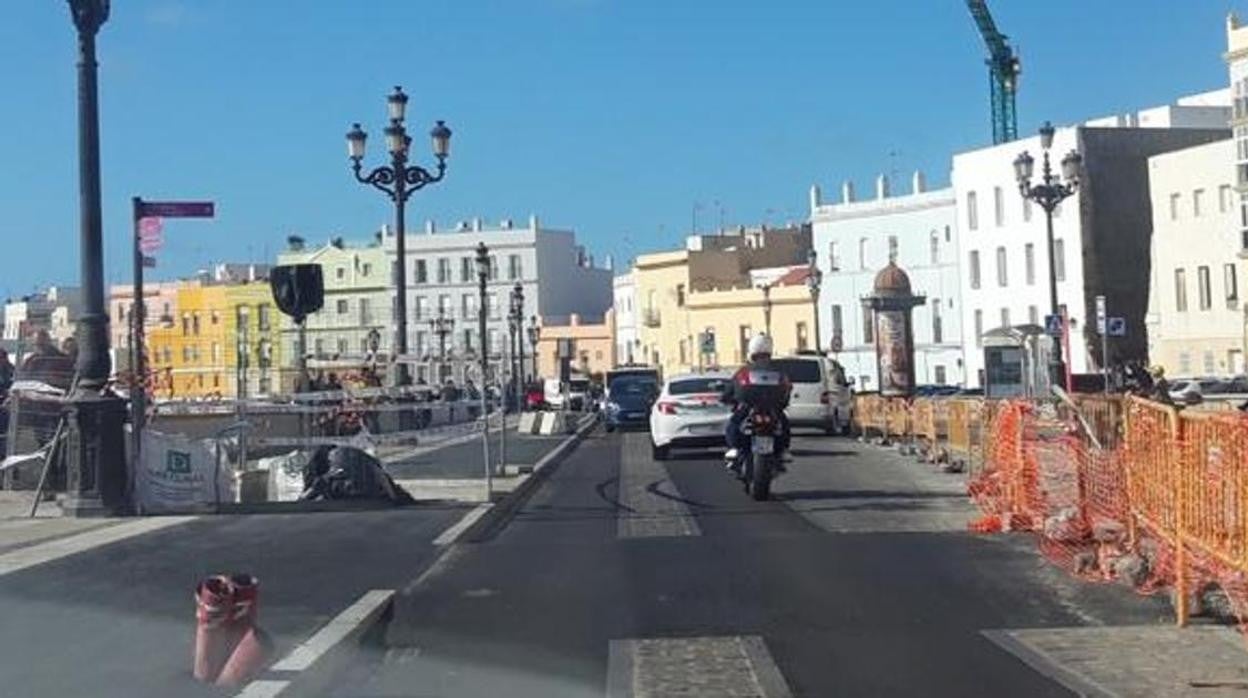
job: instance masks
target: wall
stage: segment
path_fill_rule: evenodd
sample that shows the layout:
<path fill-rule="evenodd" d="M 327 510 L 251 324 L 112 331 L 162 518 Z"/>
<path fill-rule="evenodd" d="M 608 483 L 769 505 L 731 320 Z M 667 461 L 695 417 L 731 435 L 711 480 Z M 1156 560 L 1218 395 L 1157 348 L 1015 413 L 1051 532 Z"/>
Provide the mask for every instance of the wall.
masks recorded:
<path fill-rule="evenodd" d="M 282 355 L 279 315 L 273 299 L 270 286 L 267 281 L 225 286 L 225 333 L 227 340 L 224 353 L 229 395 L 239 395 L 239 340 L 245 340 L 247 352 L 244 391 L 247 396 L 265 395 L 280 391 Z M 239 307 L 246 307 L 245 326 L 240 325 Z"/>
<path fill-rule="evenodd" d="M 765 332 L 767 328 L 763 289 L 749 287 L 715 291 L 696 291 L 689 296 L 686 312 L 688 331 L 683 337 L 686 349 L 685 361 L 680 361 L 679 346 L 672 362 L 663 364 L 667 375 L 710 367 L 732 368 L 744 364 L 747 358 L 744 345 L 752 335 Z M 803 284 L 772 287 L 770 292 L 771 320 L 770 327 L 775 355 L 780 356 L 796 353 L 800 349 L 814 349 L 814 307 L 808 288 Z M 699 334 L 709 330 L 715 333 L 716 353 L 703 358 L 698 350 Z M 799 342 L 799 325 L 803 327 L 806 345 L 802 347 Z"/>
<path fill-rule="evenodd" d="M 636 294 L 641 350 L 636 362 L 660 368 L 668 375 L 680 366 L 677 351 L 680 339 L 689 335 L 684 307 L 678 303 L 678 289 L 683 287 L 687 297 L 689 285 L 688 256 L 687 250 L 640 255 L 635 261 L 633 273 L 636 281 Z"/>
<path fill-rule="evenodd" d="M 321 310 L 308 316 L 306 323 L 308 353 L 315 353 L 318 342 L 325 354 L 339 353 L 339 348 L 345 345 L 344 355 L 358 357 L 364 356 L 368 331 L 376 329 L 380 335 L 380 352 L 389 355 L 393 342 L 393 296 L 390 284 L 390 260 L 379 245 L 338 247 L 333 245 L 303 251 L 288 250 L 278 255 L 279 264 L 313 263 L 321 265 L 324 282 L 324 304 Z M 290 317 L 281 314 L 279 322 L 281 333 L 281 357 L 287 368 L 292 368 L 298 360 L 298 328 Z M 340 312 L 339 300 L 346 303 L 346 312 Z"/>
<path fill-rule="evenodd" d="M 639 320 L 637 306 L 636 284 L 632 272 L 614 277 L 613 283 L 613 315 L 615 324 L 616 350 L 617 361 L 621 364 L 639 362 L 641 358 L 638 324 Z"/>
<path fill-rule="evenodd" d="M 612 313 L 608 312 L 602 323 L 581 324 L 579 316 L 573 314 L 566 325 L 542 325 L 537 347 L 538 365 L 538 375 L 542 377 L 555 377 L 559 376 L 558 343 L 560 339 L 574 339 L 576 355 L 572 363 L 572 370 L 591 375 L 600 376 L 616 366 L 614 323 Z"/>
<path fill-rule="evenodd" d="M 1164 366 L 1169 376 L 1183 376 L 1243 373 L 1244 339 L 1244 282 L 1233 255 L 1238 250 L 1238 195 L 1233 188 L 1235 143 L 1230 139 L 1149 158 L 1149 179 L 1153 227 L 1151 242 L 1151 277 L 1147 323 L 1150 362 Z M 1211 308 L 1200 308 L 1199 267 L 1209 269 Z M 1177 308 L 1176 268 L 1185 270 L 1186 309 Z M 1195 190 L 1204 190 L 1199 216 L 1194 205 Z M 1177 194 L 1177 205 L 1172 212 L 1172 197 Z M 1232 276 L 1228 284 L 1226 267 Z"/>
<path fill-rule="evenodd" d="M 226 333 L 227 306 L 224 286 L 204 285 L 198 282 L 185 282 L 177 291 L 177 313 L 171 326 L 157 326 L 150 331 L 148 341 L 152 368 L 163 376 L 172 376 L 172 394 L 166 386 L 157 390 L 158 397 L 205 397 L 213 395 L 227 395 L 229 388 L 225 354 L 227 342 L 233 340 Z M 197 332 L 194 325 L 197 317 L 199 323 Z"/>

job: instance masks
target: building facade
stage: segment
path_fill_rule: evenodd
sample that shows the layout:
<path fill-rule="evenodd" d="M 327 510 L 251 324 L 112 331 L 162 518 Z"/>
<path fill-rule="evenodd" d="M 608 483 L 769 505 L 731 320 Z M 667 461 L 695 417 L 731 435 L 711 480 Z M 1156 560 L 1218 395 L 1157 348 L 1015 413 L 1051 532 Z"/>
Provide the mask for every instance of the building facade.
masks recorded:
<path fill-rule="evenodd" d="M 113 371 L 127 371 L 131 364 L 131 325 L 134 308 L 134 284 L 117 284 L 110 287 L 108 304 L 110 339 L 110 346 L 113 353 Z M 143 293 L 146 312 L 145 323 L 145 335 L 149 335 L 156 328 L 162 326 L 172 326 L 177 316 L 177 293 L 180 282 L 158 282 L 144 284 Z"/>
<path fill-rule="evenodd" d="M 39 330 L 46 330 L 57 343 L 73 336 L 75 323 L 82 310 L 82 291 L 75 287 L 64 287 L 52 286 L 43 291 L 5 302 L 3 315 L 4 321 L 3 339 L 16 341 L 29 339 L 30 335 Z"/>
<path fill-rule="evenodd" d="M 961 292 L 955 198 L 953 188 L 926 192 L 922 173 L 915 173 L 910 194 L 891 197 L 887 178 L 877 178 L 876 197 L 856 202 L 852 183 L 844 183 L 839 203 L 824 203 L 818 186 L 811 189 L 811 218 L 813 242 L 822 279 L 819 308 L 820 346 L 830 350 L 861 390 L 878 389 L 875 337 L 870 312 L 865 310 L 860 299 L 871 294 L 876 274 L 892 260 L 906 271 L 916 294 L 925 295 L 928 303 L 913 310 L 916 380 L 919 384 L 960 385 L 965 383 L 961 322 Z"/>
<path fill-rule="evenodd" d="M 1053 267 L 1057 281 L 1058 301 L 1070 317 L 1070 353 L 1065 357 L 1073 373 L 1097 372 L 1101 365 L 1101 345 L 1095 322 L 1095 296 L 1105 295 L 1109 315 L 1125 318 L 1128 334 L 1110 343 L 1110 362 L 1146 359 L 1145 323 L 1149 300 L 1142 291 L 1148 287 L 1152 217 L 1147 158 L 1227 138 L 1225 129 L 1109 127 L 1076 126 L 1057 128 L 1051 150 L 1054 168 L 1069 150 L 1078 150 L 1084 159 L 1079 191 L 1057 208 L 1054 218 Z M 1005 326 L 1043 323 L 1049 312 L 1049 263 L 1043 210 L 1021 197 L 1012 164 L 1023 150 L 1034 154 L 1040 172 L 1043 151 L 1036 135 L 1012 142 L 955 155 L 952 174 L 960 252 L 964 362 L 968 386 L 982 386 L 984 362 L 982 339 L 985 332 Z M 1228 108 L 1203 106 L 1173 107 L 1172 123 L 1205 123 L 1211 110 L 1227 114 Z"/>
<path fill-rule="evenodd" d="M 621 364 L 630 364 L 642 362 L 638 329 L 637 298 L 635 281 L 632 271 L 613 277 L 613 310 L 616 360 Z"/>
<path fill-rule="evenodd" d="M 480 384 L 479 353 L 484 346 L 492 373 L 500 367 L 509 331 L 507 318 L 512 290 L 519 283 L 524 295 L 523 317 L 527 326 L 535 316 L 542 324 L 567 325 L 572 315 L 602 318 L 612 304 L 612 271 L 595 266 L 593 258 L 576 241 L 574 231 L 543 228 L 535 215 L 521 228 L 506 220 L 489 229 L 478 219 L 458 224 L 452 231 L 438 232 L 432 223 L 427 223 L 424 231 L 406 234 L 408 342 L 416 379 L 431 382 L 449 378 L 461 383 L 468 377 Z M 475 257 L 478 243 L 487 245 L 491 262 L 486 294 L 487 320 L 486 337 L 479 337 L 478 310 L 479 294 Z M 396 258 L 394 235 L 386 232 L 382 244 L 391 262 Z M 444 335 L 438 335 L 439 315 Z"/>
<path fill-rule="evenodd" d="M 1235 223 L 1239 234 L 1235 252 L 1240 264 L 1240 280 L 1248 279 L 1248 27 L 1244 26 L 1233 12 L 1227 19 L 1227 52 L 1225 56 L 1228 67 L 1232 105 L 1230 125 L 1234 141 L 1233 159 L 1234 163 L 1233 181 L 1239 197 L 1240 216 Z M 1248 353 L 1248 304 L 1245 304 L 1244 318 L 1245 353 Z"/>
<path fill-rule="evenodd" d="M 603 318 L 584 318 L 575 314 L 559 324 L 546 323 L 541 326 L 536 352 L 538 377 L 557 377 L 559 373 L 558 347 L 560 340 L 569 339 L 574 342 L 574 355 L 571 362 L 572 370 L 591 376 L 600 378 L 617 365 L 615 327 L 613 312 L 609 310 Z"/>

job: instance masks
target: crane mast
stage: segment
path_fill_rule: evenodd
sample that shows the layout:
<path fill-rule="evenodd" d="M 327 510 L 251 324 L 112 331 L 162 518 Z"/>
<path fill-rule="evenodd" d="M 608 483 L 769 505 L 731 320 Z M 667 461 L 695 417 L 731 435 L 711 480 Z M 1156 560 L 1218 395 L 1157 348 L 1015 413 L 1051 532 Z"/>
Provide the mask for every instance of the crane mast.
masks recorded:
<path fill-rule="evenodd" d="M 999 31 L 993 19 L 985 0 L 967 0 L 967 6 L 990 55 L 986 62 L 989 68 L 993 140 L 994 144 L 1017 140 L 1016 94 L 1021 66 L 1018 58 L 1007 42 L 1007 37 Z"/>

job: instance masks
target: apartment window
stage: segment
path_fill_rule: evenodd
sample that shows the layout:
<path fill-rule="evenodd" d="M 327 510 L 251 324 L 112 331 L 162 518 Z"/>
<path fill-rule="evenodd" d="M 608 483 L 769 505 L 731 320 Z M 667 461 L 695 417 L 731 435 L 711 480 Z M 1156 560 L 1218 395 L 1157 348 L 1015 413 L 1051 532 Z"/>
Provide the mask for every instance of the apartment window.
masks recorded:
<path fill-rule="evenodd" d="M 343 338 L 339 338 L 337 341 L 337 353 L 339 357 L 349 354 L 349 343 L 347 339 Z"/>
<path fill-rule="evenodd" d="M 740 325 L 738 338 L 739 344 L 738 355 L 738 360 L 744 362 L 748 360 L 748 344 L 752 334 L 751 325 Z"/>
<path fill-rule="evenodd" d="M 221 353 L 221 345 L 215 342 L 211 344 L 211 360 L 214 365 L 218 365 L 222 362 Z"/>
<path fill-rule="evenodd" d="M 1216 364 L 1214 354 L 1211 350 L 1205 350 L 1203 354 L 1203 358 L 1204 374 L 1213 374 L 1216 370 Z"/>
<path fill-rule="evenodd" d="M 470 329 L 465 329 L 462 336 L 463 348 L 466 351 L 473 351 L 473 331 Z"/>
<path fill-rule="evenodd" d="M 1179 353 L 1179 368 L 1180 374 L 1186 375 L 1190 375 L 1192 362 L 1190 352 L 1184 351 Z"/>
<path fill-rule="evenodd" d="M 371 263 L 363 263 L 361 270 L 361 276 L 367 276 L 371 275 Z"/>
<path fill-rule="evenodd" d="M 1000 245 L 996 250 L 997 281 L 1000 287 L 1006 287 L 1008 283 L 1007 256 L 1006 248 Z"/>
<path fill-rule="evenodd" d="M 983 345 L 982 337 L 983 331 L 983 311 L 978 309 L 974 311 L 974 327 L 975 343 L 976 347 L 982 347 Z"/>
<path fill-rule="evenodd" d="M 476 295 L 469 293 L 462 295 L 461 302 L 461 306 L 462 318 L 466 320 L 475 318 L 477 314 L 476 309 Z"/>
<path fill-rule="evenodd" d="M 858 247 L 859 265 L 860 269 L 866 270 L 868 268 L 867 259 L 867 246 L 868 242 L 867 238 L 860 238 Z"/>
<path fill-rule="evenodd" d="M 889 263 L 894 263 L 898 256 L 898 238 L 894 235 L 890 235 L 888 238 L 888 259 Z"/>
<path fill-rule="evenodd" d="M 502 346 L 501 337 L 499 331 L 493 328 L 487 329 L 487 335 L 489 351 L 494 353 L 501 354 Z"/>
<path fill-rule="evenodd" d="M 499 319 L 499 313 L 498 296 L 494 292 L 487 295 L 488 305 L 488 315 L 490 319 Z"/>
<path fill-rule="evenodd" d="M 1202 215 L 1202 208 L 1205 191 L 1204 189 L 1197 189 L 1193 191 L 1192 199 L 1193 203 L 1193 217 L 1199 217 Z"/>
<path fill-rule="evenodd" d="M 417 332 L 415 336 L 415 352 L 417 356 L 424 356 L 428 345 L 428 333 L 422 330 Z"/>
<path fill-rule="evenodd" d="M 323 357 L 325 353 L 324 350 L 324 339 L 320 338 L 314 339 L 314 352 L 317 357 Z"/>
<path fill-rule="evenodd" d="M 1173 221 L 1178 220 L 1180 203 L 1181 203 L 1181 195 L 1177 193 L 1172 193 L 1169 198 L 1169 207 L 1170 219 Z"/>
<path fill-rule="evenodd" d="M 489 270 L 488 277 L 490 281 L 497 280 L 499 275 L 499 268 L 496 255 L 489 255 L 488 260 Z"/>
<path fill-rule="evenodd" d="M 220 321 L 220 313 L 216 310 L 212 310 L 210 314 L 210 321 L 212 325 L 217 325 Z"/>
<path fill-rule="evenodd" d="M 415 261 L 414 272 L 414 283 L 420 284 L 424 284 L 428 282 L 428 277 L 426 260 L 420 259 Z"/>
<path fill-rule="evenodd" d="M 1039 323 L 1038 307 L 1034 305 L 1030 305 L 1028 309 L 1028 322 L 1033 325 L 1038 325 Z"/>
<path fill-rule="evenodd" d="M 973 289 L 979 289 L 981 286 L 980 263 L 980 256 L 978 250 L 972 250 L 969 254 L 969 263 L 970 287 Z"/>
<path fill-rule="evenodd" d="M 200 318 L 198 313 L 192 313 L 192 330 L 194 335 L 200 335 Z"/>
<path fill-rule="evenodd" d="M 360 320 L 361 324 L 367 325 L 372 324 L 372 320 L 370 302 L 368 298 L 359 298 Z M 264 309 L 262 305 L 262 310 Z"/>
<path fill-rule="evenodd" d="M 943 326 L 941 314 L 941 306 L 939 297 L 932 299 L 932 342 L 936 344 L 942 343 L 943 339 Z"/>
<path fill-rule="evenodd" d="M 1001 187 L 994 187 L 994 216 L 996 228 L 1004 226 L 1004 193 Z"/>
<path fill-rule="evenodd" d="M 946 243 L 951 242 L 951 226 L 946 225 L 944 229 L 944 239 Z"/>
<path fill-rule="evenodd" d="M 438 276 L 437 274 L 438 283 L 445 284 L 451 282 L 451 269 L 450 260 L 446 258 L 439 258 L 438 261 Z"/>
<path fill-rule="evenodd" d="M 870 344 L 874 342 L 874 333 L 873 310 L 864 306 L 863 311 L 863 322 L 862 331 L 864 344 Z"/>
<path fill-rule="evenodd" d="M 1174 271 L 1176 311 L 1181 312 L 1187 311 L 1187 304 L 1186 281 L 1185 269 L 1179 268 Z"/>
<path fill-rule="evenodd" d="M 947 385 L 946 367 L 942 365 L 938 365 L 934 367 L 934 382 L 938 385 Z"/>
<path fill-rule="evenodd" d="M 1237 271 L 1235 263 L 1224 264 L 1224 279 L 1225 299 L 1229 308 L 1234 308 L 1238 301 L 1237 276 Z"/>
<path fill-rule="evenodd" d="M 1066 281 L 1065 251 L 1064 240 L 1060 239 L 1053 240 L 1053 252 L 1056 281 Z"/>
<path fill-rule="evenodd" d="M 798 322 L 796 325 L 797 349 L 798 351 L 802 351 L 808 349 L 809 339 L 806 322 Z"/>
<path fill-rule="evenodd" d="M 968 230 L 974 231 L 978 229 L 978 221 L 977 196 L 976 192 L 972 191 L 967 193 L 966 199 L 967 215 L 967 220 Z"/>
<path fill-rule="evenodd" d="M 1218 190 L 1219 212 L 1222 213 L 1226 213 L 1230 209 L 1232 198 L 1232 187 L 1229 185 L 1221 185 Z"/>
<path fill-rule="evenodd" d="M 349 305 L 348 301 L 344 299 L 339 299 L 336 304 L 337 313 L 340 315 L 346 315 L 349 311 Z"/>
<path fill-rule="evenodd" d="M 189 335 L 190 318 L 188 314 L 184 314 L 182 317 L 182 335 L 185 336 Z"/>
<path fill-rule="evenodd" d="M 939 255 L 940 237 L 938 232 L 934 230 L 929 234 L 929 256 L 930 264 L 935 265 L 939 265 Z"/>
<path fill-rule="evenodd" d="M 1023 218 L 1024 222 L 1030 222 L 1032 218 L 1032 203 L 1029 198 L 1023 197 Z"/>
<path fill-rule="evenodd" d="M 521 256 L 517 254 L 513 254 L 508 256 L 508 280 L 518 280 L 522 278 Z"/>
<path fill-rule="evenodd" d="M 451 316 L 453 312 L 451 301 L 451 296 L 448 294 L 442 294 L 438 296 L 438 309 L 439 315 L 447 316 Z"/>
<path fill-rule="evenodd" d="M 461 257 L 460 272 L 460 282 L 469 282 L 473 281 L 474 261 L 472 257 Z"/>
<path fill-rule="evenodd" d="M 1209 310 L 1212 306 L 1211 280 L 1210 269 L 1208 266 L 1198 266 L 1198 296 L 1200 310 Z"/>
<path fill-rule="evenodd" d="M 1027 243 L 1024 248 L 1025 258 L 1025 280 L 1027 285 L 1035 285 L 1035 247 L 1033 243 Z"/>
<path fill-rule="evenodd" d="M 679 340 L 678 345 L 679 363 L 683 365 L 687 363 L 687 340 L 683 338 Z"/>
<path fill-rule="evenodd" d="M 1010 313 L 1008 308 L 1001 308 L 1000 313 L 1000 327 L 1010 327 Z"/>
<path fill-rule="evenodd" d="M 415 311 L 414 316 L 416 320 L 424 319 L 427 315 L 428 298 L 422 296 L 415 298 Z"/>
<path fill-rule="evenodd" d="M 829 270 L 833 272 L 839 271 L 840 265 L 837 244 L 836 242 L 830 242 L 828 248 Z"/>
<path fill-rule="evenodd" d="M 831 312 L 832 337 L 836 340 L 843 338 L 843 324 L 842 307 L 839 305 L 831 305 Z"/>
<path fill-rule="evenodd" d="M 676 302 L 678 307 L 684 307 L 686 298 L 685 297 L 685 284 L 678 284 L 676 288 Z"/>
<path fill-rule="evenodd" d="M 262 332 L 268 332 L 271 328 L 271 307 L 268 303 L 258 305 L 258 329 Z M 366 306 L 366 301 L 361 301 L 362 308 Z"/>

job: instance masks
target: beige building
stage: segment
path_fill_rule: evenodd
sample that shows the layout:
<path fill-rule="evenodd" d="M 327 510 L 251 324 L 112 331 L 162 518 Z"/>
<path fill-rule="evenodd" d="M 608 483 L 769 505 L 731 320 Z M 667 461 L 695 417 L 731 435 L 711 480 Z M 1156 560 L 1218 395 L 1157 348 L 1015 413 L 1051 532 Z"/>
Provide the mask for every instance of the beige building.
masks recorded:
<path fill-rule="evenodd" d="M 797 348 L 797 315 L 804 313 L 806 340 L 813 348 L 813 307 L 803 279 L 796 285 L 776 283 L 795 265 L 805 265 L 812 237 L 808 225 L 793 228 L 742 230 L 726 234 L 688 237 L 684 249 L 638 256 L 633 265 L 639 349 L 633 360 L 660 368 L 665 376 L 715 364 L 733 365 L 739 362 L 745 341 L 765 327 L 764 300 L 770 295 L 772 324 L 779 353 Z M 715 351 L 705 356 L 700 350 L 700 335 L 710 329 L 715 333 Z M 769 292 L 761 288 L 773 284 Z"/>
<path fill-rule="evenodd" d="M 616 359 L 613 311 L 609 311 L 599 322 L 585 322 L 585 318 L 575 314 L 566 319 L 544 318 L 541 324 L 538 343 L 536 347 L 538 375 L 542 377 L 557 377 L 559 364 L 558 345 L 560 339 L 572 339 L 575 344 L 575 355 L 571 364 L 573 370 L 592 376 L 601 376 L 616 365 Z M 526 365 L 532 360 L 526 356 Z"/>

